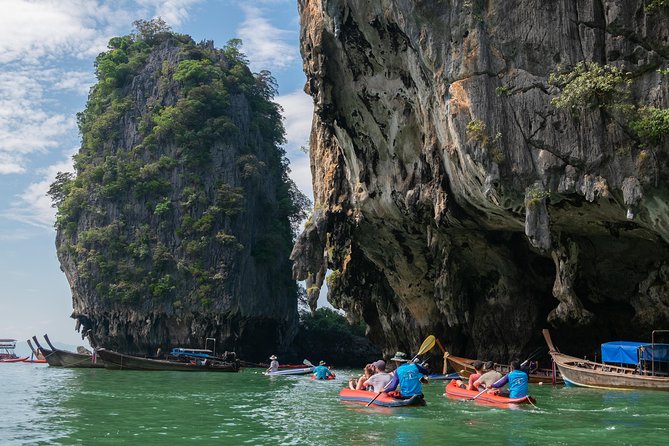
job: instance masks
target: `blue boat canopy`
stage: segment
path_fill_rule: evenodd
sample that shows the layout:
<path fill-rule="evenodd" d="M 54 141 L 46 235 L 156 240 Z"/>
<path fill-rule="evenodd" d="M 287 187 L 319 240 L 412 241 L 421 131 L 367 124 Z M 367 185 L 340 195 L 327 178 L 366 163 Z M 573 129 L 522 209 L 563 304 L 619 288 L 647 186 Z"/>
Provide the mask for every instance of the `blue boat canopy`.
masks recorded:
<path fill-rule="evenodd" d="M 623 341 L 616 341 L 601 344 L 602 362 L 609 363 L 637 365 L 642 361 L 653 361 L 653 355 L 656 362 L 669 362 L 669 344 L 651 344 L 639 342 Z"/>

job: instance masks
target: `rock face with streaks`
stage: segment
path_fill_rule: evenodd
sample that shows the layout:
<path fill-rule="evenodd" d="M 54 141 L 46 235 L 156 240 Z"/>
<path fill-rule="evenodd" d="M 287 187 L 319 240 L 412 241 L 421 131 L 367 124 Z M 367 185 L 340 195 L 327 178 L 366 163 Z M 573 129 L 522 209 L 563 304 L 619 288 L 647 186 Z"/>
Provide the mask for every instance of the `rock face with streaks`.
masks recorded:
<path fill-rule="evenodd" d="M 660 130 L 650 135 L 637 125 L 645 105 L 669 120 L 669 75 L 661 70 L 669 67 L 669 15 L 666 3 L 637 0 L 484 1 L 480 0 L 299 0 L 302 52 L 308 92 L 315 104 L 310 146 L 315 196 L 315 211 L 292 253 L 294 277 L 307 281 L 313 304 L 328 271 L 329 301 L 353 318 L 365 320 L 370 337 L 387 352 L 416 349 L 426 334 L 437 334 L 453 352 L 504 359 L 525 354 L 532 345 L 541 345 L 540 328 L 553 327 L 559 339 L 586 337 L 588 341 L 570 345 L 572 352 L 589 351 L 598 341 L 628 337 L 646 340 L 652 328 L 666 328 L 669 317 L 668 123 L 656 119 Z M 587 76 L 558 79 L 557 74 L 570 72 L 585 60 L 609 73 L 625 72 L 613 94 L 600 84 L 586 84 Z M 552 99 L 566 96 L 570 86 L 585 85 L 575 103 L 560 107 Z"/>

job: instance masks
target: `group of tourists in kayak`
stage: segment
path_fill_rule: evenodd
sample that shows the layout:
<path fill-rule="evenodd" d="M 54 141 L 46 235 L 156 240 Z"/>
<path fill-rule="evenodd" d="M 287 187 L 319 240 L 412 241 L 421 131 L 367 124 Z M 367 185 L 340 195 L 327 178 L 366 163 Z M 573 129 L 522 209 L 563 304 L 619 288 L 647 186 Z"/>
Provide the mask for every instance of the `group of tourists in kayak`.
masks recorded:
<path fill-rule="evenodd" d="M 354 390 L 369 390 L 377 393 L 384 392 L 393 397 L 398 398 L 410 398 L 416 395 L 422 398 L 423 394 L 422 389 L 422 381 L 431 373 L 426 364 L 419 364 L 411 360 L 407 359 L 407 355 L 403 352 L 397 352 L 391 360 L 396 363 L 396 369 L 391 373 L 386 372 L 386 365 L 383 360 L 379 360 L 367 365 L 364 370 L 364 374 L 358 380 L 352 379 L 349 383 L 349 387 Z"/>
<path fill-rule="evenodd" d="M 493 393 L 511 398 L 522 398 L 528 395 L 528 390 L 529 376 L 526 369 L 522 368 L 518 360 L 514 360 L 510 362 L 510 372 L 504 376 L 494 368 L 494 364 L 491 360 L 485 363 L 479 360 L 476 360 L 471 363 L 476 372 L 470 375 L 467 383 L 460 380 L 456 382 L 459 387 L 469 390 L 482 391 Z M 508 383 L 508 392 L 499 390 Z"/>

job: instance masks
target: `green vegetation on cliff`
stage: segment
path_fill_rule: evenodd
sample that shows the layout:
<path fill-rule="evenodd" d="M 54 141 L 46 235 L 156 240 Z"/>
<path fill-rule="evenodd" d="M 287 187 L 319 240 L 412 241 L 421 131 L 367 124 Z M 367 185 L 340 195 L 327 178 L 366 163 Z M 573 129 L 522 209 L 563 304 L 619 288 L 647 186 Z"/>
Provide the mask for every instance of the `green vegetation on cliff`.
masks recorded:
<path fill-rule="evenodd" d="M 110 39 L 107 51 L 98 55 L 95 65 L 98 82 L 91 90 L 85 110 L 78 115 L 82 149 L 75 156 L 76 175 L 60 174 L 49 190 L 57 211 L 58 253 L 72 286 L 91 300 L 138 302 L 156 298 L 166 302 L 207 306 L 232 294 L 235 281 L 250 257 L 256 269 L 266 269 L 273 280 L 278 292 L 296 294 L 288 260 L 296 226 L 304 217 L 308 201 L 289 178 L 288 162 L 281 146 L 285 141 L 280 107 L 272 101 L 277 87 L 269 72 L 253 74 L 235 39 L 222 49 L 215 49 L 210 41 L 196 44 L 190 37 L 173 33 L 161 19 L 135 22 L 137 33 Z"/>

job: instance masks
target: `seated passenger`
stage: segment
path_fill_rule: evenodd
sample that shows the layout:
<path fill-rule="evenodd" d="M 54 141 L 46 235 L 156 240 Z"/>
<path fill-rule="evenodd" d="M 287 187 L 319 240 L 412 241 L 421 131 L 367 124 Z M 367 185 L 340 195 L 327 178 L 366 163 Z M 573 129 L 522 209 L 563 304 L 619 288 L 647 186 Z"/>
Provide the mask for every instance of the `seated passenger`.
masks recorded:
<path fill-rule="evenodd" d="M 494 389 L 499 389 L 508 383 L 508 392 L 498 392 L 499 395 L 515 399 L 516 398 L 522 398 L 528 395 L 528 386 L 529 378 L 528 374 L 520 369 L 519 361 L 515 360 L 510 363 L 511 372 L 496 383 L 491 386 Z"/>
<path fill-rule="evenodd" d="M 373 368 L 374 374 L 362 383 L 362 388 L 373 391 L 378 393 L 382 391 L 385 387 L 392 379 L 392 374 L 386 373 L 385 366 L 385 362 L 382 360 L 378 360 L 371 364 Z"/>
<path fill-rule="evenodd" d="M 322 360 L 319 362 L 319 366 L 316 366 L 313 370 L 313 375 L 314 379 L 329 379 L 329 377 L 334 377 L 334 375 L 332 371 L 327 367 L 326 366 L 326 362 Z"/>
<path fill-rule="evenodd" d="M 363 383 L 372 376 L 375 372 L 374 368 L 371 364 L 367 364 L 364 369 L 363 375 L 358 378 L 359 379 L 351 378 L 349 381 L 349 388 L 355 390 L 365 390 Z"/>
<path fill-rule="evenodd" d="M 474 387 L 474 382 L 480 378 L 483 372 L 483 363 L 479 360 L 474 360 L 471 365 L 476 371 L 469 376 L 467 384 L 466 384 L 461 380 L 457 380 L 456 383 L 460 388 L 465 388 L 468 390 L 476 390 L 479 388 Z"/>
<path fill-rule="evenodd" d="M 487 361 L 484 365 L 484 372 L 473 384 L 474 390 L 481 390 L 485 388 L 490 388 L 490 386 L 502 378 L 502 374 L 494 369 L 494 361 Z"/>

